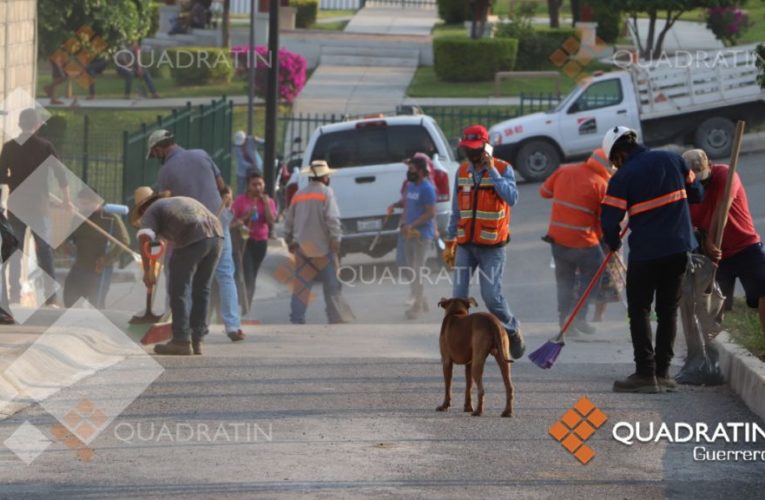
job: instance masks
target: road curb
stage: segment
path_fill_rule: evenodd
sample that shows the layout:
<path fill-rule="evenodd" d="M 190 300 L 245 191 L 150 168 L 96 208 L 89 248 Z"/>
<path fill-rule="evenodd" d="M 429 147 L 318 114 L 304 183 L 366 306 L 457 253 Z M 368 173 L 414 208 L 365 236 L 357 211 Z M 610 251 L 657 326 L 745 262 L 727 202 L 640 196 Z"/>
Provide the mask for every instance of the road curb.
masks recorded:
<path fill-rule="evenodd" d="M 765 132 L 759 132 L 755 133 L 744 134 L 742 145 L 741 151 L 744 153 L 752 153 L 756 152 L 765 151 Z"/>
<path fill-rule="evenodd" d="M 718 348 L 720 356 L 720 366 L 724 377 L 730 386 L 741 398 L 748 407 L 761 418 L 765 420 L 765 364 L 745 349 L 733 342 L 727 332 L 722 332 L 713 342 Z"/>

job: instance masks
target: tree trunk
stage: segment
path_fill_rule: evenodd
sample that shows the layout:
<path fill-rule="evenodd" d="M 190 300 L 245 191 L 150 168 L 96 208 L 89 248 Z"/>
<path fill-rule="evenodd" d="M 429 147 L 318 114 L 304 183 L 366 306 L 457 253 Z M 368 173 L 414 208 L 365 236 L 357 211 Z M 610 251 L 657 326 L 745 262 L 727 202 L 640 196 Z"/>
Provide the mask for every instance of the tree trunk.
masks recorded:
<path fill-rule="evenodd" d="M 549 17 L 550 22 L 549 23 L 551 28 L 560 28 L 560 20 L 559 18 L 560 14 L 561 0 L 547 0 L 548 9 Z"/>
<path fill-rule="evenodd" d="M 665 40 L 666 35 L 673 26 L 677 20 L 683 12 L 683 11 L 678 12 L 673 16 L 671 11 L 668 11 L 665 25 L 660 33 L 654 48 L 652 58 L 655 59 L 660 58 L 663 51 L 663 44 Z"/>
<path fill-rule="evenodd" d="M 221 24 L 222 35 L 222 39 L 223 47 L 228 48 L 230 45 L 230 8 L 231 0 L 223 0 L 223 8 Z"/>
<path fill-rule="evenodd" d="M 649 27 L 646 39 L 644 45 L 644 52 L 641 57 L 651 61 L 653 57 L 655 36 L 656 29 L 657 13 L 656 11 L 650 11 L 649 14 Z"/>
<path fill-rule="evenodd" d="M 580 4 L 579 0 L 571 0 L 572 27 L 574 28 L 580 19 Z"/>

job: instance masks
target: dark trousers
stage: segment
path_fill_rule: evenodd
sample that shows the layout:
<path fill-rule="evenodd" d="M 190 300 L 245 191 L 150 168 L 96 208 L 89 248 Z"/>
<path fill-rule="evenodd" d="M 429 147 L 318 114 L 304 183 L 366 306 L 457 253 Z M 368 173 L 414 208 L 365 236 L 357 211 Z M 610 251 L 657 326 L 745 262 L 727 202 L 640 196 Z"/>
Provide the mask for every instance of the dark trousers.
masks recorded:
<path fill-rule="evenodd" d="M 677 318 L 682 282 L 688 260 L 687 253 L 679 253 L 653 260 L 629 262 L 626 287 L 630 327 L 637 373 L 644 376 L 667 376 L 670 364 L 674 354 L 673 347 L 677 331 Z M 654 350 L 650 320 L 650 311 L 655 296 L 657 322 L 656 341 Z"/>
<path fill-rule="evenodd" d="M 85 266 L 75 263 L 65 279 L 63 296 L 65 308 L 72 308 L 81 298 L 85 298 L 92 305 L 98 309 L 105 309 L 105 299 L 109 289 L 111 280 L 111 275 L 113 270 L 111 266 L 106 267 L 100 272 L 96 272 L 95 269 L 90 269 Z"/>
<path fill-rule="evenodd" d="M 173 340 L 180 341 L 199 340 L 208 333 L 208 321 L 207 316 L 210 303 L 210 291 L 213 278 L 223 246 L 223 238 L 207 238 L 181 248 L 174 248 L 168 264 L 169 272 L 169 280 L 168 287 L 170 306 L 172 314 L 172 326 Z"/>
<path fill-rule="evenodd" d="M 552 253 L 555 265 L 559 319 L 561 327 L 566 320 L 576 304 L 596 273 L 604 258 L 603 252 L 600 245 L 584 248 L 574 248 L 552 243 Z M 577 321 L 586 321 L 588 305 L 592 298 L 598 294 L 599 282 L 591 292 L 587 301 L 576 318 Z"/>
<path fill-rule="evenodd" d="M 266 255 L 268 243 L 268 240 L 258 240 L 248 239 L 245 245 L 242 264 L 245 284 L 247 292 L 247 303 L 250 307 L 254 297 L 257 275 L 260 267 Z"/>
<path fill-rule="evenodd" d="M 37 262 L 39 267 L 52 278 L 55 279 L 53 249 L 40 237 L 32 230 L 35 243 Z M 10 266 L 9 276 L 10 300 L 11 304 L 20 302 L 21 288 L 21 270 L 19 266 Z M 24 236 L 27 228 L 26 224 L 11 214 L 9 220 L 14 232 L 18 239 L 19 243 L 19 250 L 23 252 L 24 246 Z M 50 297 L 46 303 L 54 303 L 57 301 L 56 288 L 54 281 L 46 282 L 46 296 Z"/>
<path fill-rule="evenodd" d="M 134 71 L 118 66 L 117 69 L 118 74 L 125 79 L 125 96 L 129 97 L 131 93 L 133 80 L 136 75 Z M 152 79 L 147 68 L 144 68 L 142 78 L 150 94 L 156 94 L 156 89 Z"/>

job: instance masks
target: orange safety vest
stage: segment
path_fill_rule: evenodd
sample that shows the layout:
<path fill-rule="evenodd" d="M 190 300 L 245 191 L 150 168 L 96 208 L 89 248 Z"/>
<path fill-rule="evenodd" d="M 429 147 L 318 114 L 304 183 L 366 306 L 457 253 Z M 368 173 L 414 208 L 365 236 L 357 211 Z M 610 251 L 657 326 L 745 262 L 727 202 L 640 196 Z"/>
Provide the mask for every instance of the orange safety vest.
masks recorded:
<path fill-rule="evenodd" d="M 542 197 L 552 199 L 552 206 L 548 234 L 556 244 L 572 248 L 585 248 L 594 246 L 599 244 L 602 233 L 600 225 L 600 206 L 605 196 L 608 184 L 610 163 L 600 149 L 594 152 L 586 162 L 564 166 L 555 171 L 541 186 L 539 192 Z"/>
<path fill-rule="evenodd" d="M 457 243 L 461 245 L 469 243 L 488 246 L 492 246 L 504 244 L 509 240 L 510 234 L 511 207 L 497 193 L 494 188 L 494 182 L 487 172 L 484 172 L 477 187 L 473 174 L 470 170 L 470 162 L 464 162 L 460 165 L 457 175 L 457 201 L 459 212 L 459 217 L 457 225 Z M 512 168 L 509 163 L 494 157 L 493 165 L 502 177 L 508 168 Z"/>

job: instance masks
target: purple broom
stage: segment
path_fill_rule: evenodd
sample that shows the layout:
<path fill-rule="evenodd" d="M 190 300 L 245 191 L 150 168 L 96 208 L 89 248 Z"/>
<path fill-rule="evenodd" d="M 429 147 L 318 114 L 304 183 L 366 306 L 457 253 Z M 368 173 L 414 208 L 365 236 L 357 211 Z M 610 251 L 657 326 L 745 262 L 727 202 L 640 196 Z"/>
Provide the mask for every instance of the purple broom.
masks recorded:
<path fill-rule="evenodd" d="M 581 310 L 587 299 L 601 278 L 611 258 L 614 256 L 615 252 L 611 251 L 606 256 L 586 289 L 579 299 L 576 305 L 563 325 L 558 335 L 530 354 L 529 358 L 534 364 L 543 369 L 548 369 L 552 367 L 559 356 L 565 344 L 564 340 L 564 336 L 574 319 Z M 621 233 L 622 239 L 627 230 L 626 227 Z"/>

